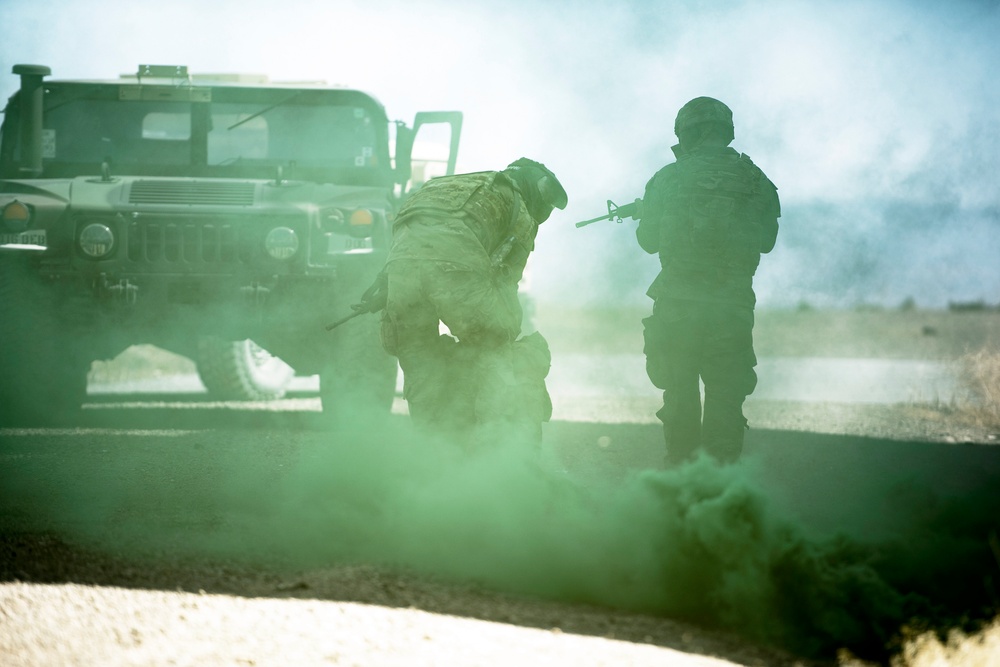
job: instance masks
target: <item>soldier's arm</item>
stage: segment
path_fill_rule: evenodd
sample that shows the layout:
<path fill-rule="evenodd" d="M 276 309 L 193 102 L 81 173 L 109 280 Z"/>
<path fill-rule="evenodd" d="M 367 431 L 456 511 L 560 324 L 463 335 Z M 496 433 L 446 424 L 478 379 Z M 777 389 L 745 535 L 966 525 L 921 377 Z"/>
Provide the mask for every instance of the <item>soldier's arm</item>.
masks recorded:
<path fill-rule="evenodd" d="M 660 219 L 663 210 L 659 189 L 656 184 L 658 173 L 647 184 L 643 198 L 643 213 L 636 229 L 636 237 L 641 248 L 649 254 L 655 254 L 659 252 L 660 236 Z"/>
<path fill-rule="evenodd" d="M 767 179 L 767 184 L 769 187 L 765 189 L 764 195 L 767 199 L 764 209 L 765 213 L 761 225 L 762 234 L 761 237 L 761 253 L 768 253 L 774 248 L 779 227 L 778 220 L 781 214 L 780 209 L 780 203 L 776 187 Z"/>

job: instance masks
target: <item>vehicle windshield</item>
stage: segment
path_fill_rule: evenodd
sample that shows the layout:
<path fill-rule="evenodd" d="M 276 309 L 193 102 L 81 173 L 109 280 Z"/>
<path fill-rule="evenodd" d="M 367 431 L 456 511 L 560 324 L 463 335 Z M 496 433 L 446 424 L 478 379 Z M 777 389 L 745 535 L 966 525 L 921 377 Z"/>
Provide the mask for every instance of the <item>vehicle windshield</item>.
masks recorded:
<path fill-rule="evenodd" d="M 357 92 L 336 102 L 336 97 L 282 90 L 269 90 L 254 96 L 251 89 L 242 89 L 242 95 L 219 93 L 210 101 L 129 99 L 68 96 L 61 100 L 52 95 L 44 116 L 42 156 L 46 174 L 63 176 L 93 173 L 93 165 L 108 162 L 113 173 L 239 176 L 253 175 L 256 170 L 271 177 L 278 165 L 290 172 L 310 175 L 325 174 L 329 179 L 363 180 L 364 172 L 384 172 L 388 167 L 386 128 L 381 128 L 371 109 L 360 104 Z"/>

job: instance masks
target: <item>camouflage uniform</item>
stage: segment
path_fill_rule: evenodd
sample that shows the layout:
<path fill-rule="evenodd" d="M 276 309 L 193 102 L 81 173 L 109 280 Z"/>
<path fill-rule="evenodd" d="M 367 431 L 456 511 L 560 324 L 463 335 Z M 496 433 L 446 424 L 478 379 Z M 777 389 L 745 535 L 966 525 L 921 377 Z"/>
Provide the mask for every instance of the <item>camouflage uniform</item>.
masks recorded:
<path fill-rule="evenodd" d="M 663 407 L 656 415 L 663 421 L 668 465 L 691 459 L 700 447 L 721 462 L 732 462 L 740 456 L 746 422 L 741 407 L 757 383 L 752 336 L 755 300 L 752 282 L 761 254 L 773 249 L 781 210 L 775 186 L 749 158 L 727 146 L 732 137 L 731 113 L 728 114 L 728 137 L 685 146 L 681 127 L 682 144 L 672 147 L 677 160 L 658 171 L 646 185 L 643 214 L 636 235 L 643 250 L 660 255 L 661 271 L 647 293 L 654 301 L 653 315 L 643 321 L 648 374 L 654 385 L 663 390 Z M 710 98 L 697 98 L 688 105 L 702 104 L 702 117 L 722 116 L 720 126 L 725 126 L 727 107 Z M 699 379 L 704 385 L 704 412 L 701 401 Z"/>
<path fill-rule="evenodd" d="M 387 262 L 388 289 L 382 323 L 383 347 L 398 358 L 404 375 L 404 395 L 414 422 L 426 430 L 466 435 L 471 428 L 493 439 L 504 437 L 541 438 L 541 423 L 550 417 L 551 405 L 544 381 L 551 363 L 547 344 L 539 333 L 518 339 L 523 317 L 516 290 L 540 224 L 529 212 L 533 192 L 526 195 L 509 173 L 492 171 L 433 178 L 406 201 L 393 225 L 393 244 Z M 439 321 L 445 324 L 452 335 L 439 335 Z"/>

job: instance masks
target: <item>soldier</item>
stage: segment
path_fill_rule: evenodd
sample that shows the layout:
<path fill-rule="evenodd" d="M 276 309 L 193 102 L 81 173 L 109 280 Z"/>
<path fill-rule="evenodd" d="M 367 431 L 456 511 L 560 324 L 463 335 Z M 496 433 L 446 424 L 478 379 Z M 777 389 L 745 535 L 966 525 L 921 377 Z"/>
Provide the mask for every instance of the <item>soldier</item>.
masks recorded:
<path fill-rule="evenodd" d="M 405 202 L 394 222 L 392 244 L 386 264 L 387 286 L 385 311 L 382 317 L 382 343 L 387 352 L 398 357 L 404 376 L 404 394 L 412 419 L 421 429 L 466 436 L 472 431 L 490 441 L 508 437 L 541 439 L 541 424 L 551 416 L 551 405 L 544 381 L 551 361 L 546 341 L 537 333 L 519 339 L 523 317 L 516 291 L 539 226 L 555 208 L 566 208 L 567 194 L 553 173 L 542 164 L 522 157 L 503 170 L 432 178 Z M 440 322 L 445 324 L 451 335 L 439 334 Z"/>
<path fill-rule="evenodd" d="M 658 171 L 646 185 L 643 214 L 636 232 L 639 245 L 650 254 L 659 253 L 661 270 L 647 293 L 654 301 L 652 316 L 643 320 L 647 372 L 654 385 L 663 390 L 663 407 L 656 413 L 663 423 L 668 466 L 692 459 L 701 448 L 720 462 L 734 462 L 740 455 L 747 422 L 741 410 L 746 397 L 753 392 L 757 381 L 752 336 L 755 301 L 752 281 L 762 253 L 767 253 L 775 246 L 780 210 L 776 187 L 752 161 L 729 146 L 734 137 L 732 111 L 716 98 L 698 97 L 685 104 L 677 114 L 674 131 L 680 142 L 672 148 L 677 160 Z M 699 379 L 704 385 L 704 409 L 702 413 Z"/>

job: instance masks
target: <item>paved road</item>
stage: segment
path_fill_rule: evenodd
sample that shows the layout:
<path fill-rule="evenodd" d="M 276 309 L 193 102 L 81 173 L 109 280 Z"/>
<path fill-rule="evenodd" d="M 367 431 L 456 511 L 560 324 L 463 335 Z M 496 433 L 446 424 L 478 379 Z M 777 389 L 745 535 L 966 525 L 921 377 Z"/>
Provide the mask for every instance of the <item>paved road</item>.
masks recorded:
<path fill-rule="evenodd" d="M 850 404 L 947 403 L 962 396 L 955 367 L 945 362 L 873 359 L 774 357 L 760 359 L 757 369 L 759 380 L 753 399 L 758 400 L 846 403 Z M 554 405 L 554 419 L 646 423 L 656 419 L 651 416 L 658 407 L 659 392 L 646 377 L 644 357 L 637 354 L 588 355 L 583 354 L 555 355 L 547 383 Z M 196 374 L 186 374 L 111 383 L 92 384 L 90 394 L 99 395 L 141 393 L 179 393 L 202 394 L 205 390 Z M 319 380 L 314 376 L 294 378 L 291 388 L 292 394 L 304 397 L 315 395 Z M 397 401 L 395 412 L 406 411 L 402 401 Z"/>

